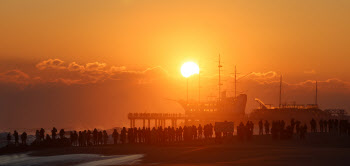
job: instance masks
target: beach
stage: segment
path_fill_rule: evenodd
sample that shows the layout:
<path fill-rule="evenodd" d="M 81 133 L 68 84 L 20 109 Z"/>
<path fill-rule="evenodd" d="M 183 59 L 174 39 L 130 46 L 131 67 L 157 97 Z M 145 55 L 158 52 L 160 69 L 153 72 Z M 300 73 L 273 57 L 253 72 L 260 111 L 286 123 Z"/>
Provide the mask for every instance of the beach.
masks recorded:
<path fill-rule="evenodd" d="M 71 162 L 60 163 L 64 165 L 121 165 L 208 165 L 279 165 L 349 165 L 350 149 L 350 142 L 348 136 L 331 136 L 314 133 L 308 135 L 306 140 L 298 140 L 296 137 L 291 140 L 272 140 L 270 135 L 260 136 L 254 136 L 251 141 L 239 141 L 234 138 L 233 142 L 227 142 L 220 144 L 215 144 L 212 139 L 208 142 L 202 141 L 185 142 L 181 143 L 155 145 L 139 144 L 126 144 L 85 147 L 72 147 L 54 148 L 35 150 L 25 153 L 31 157 L 45 157 L 49 158 L 53 156 L 58 156 L 73 155 L 79 155 L 83 154 L 87 156 L 74 159 L 75 156 L 70 158 Z M 120 156 L 129 158 L 123 162 L 116 160 Z M 105 163 L 104 159 L 110 159 Z"/>

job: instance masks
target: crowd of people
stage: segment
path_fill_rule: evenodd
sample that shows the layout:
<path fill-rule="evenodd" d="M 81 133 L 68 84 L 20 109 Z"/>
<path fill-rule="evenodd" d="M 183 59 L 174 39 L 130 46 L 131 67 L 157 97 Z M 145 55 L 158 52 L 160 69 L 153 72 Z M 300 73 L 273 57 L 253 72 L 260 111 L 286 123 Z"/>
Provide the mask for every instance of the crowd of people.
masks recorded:
<path fill-rule="evenodd" d="M 108 135 L 107 130 L 99 131 L 96 129 L 92 130 L 76 131 L 72 131 L 66 132 L 63 128 L 59 131 L 54 127 L 51 131 L 51 135 L 47 133 L 45 134 L 45 129 L 36 130 L 35 136 L 35 140 L 31 145 L 50 145 L 54 144 L 58 145 L 75 146 L 86 146 L 103 145 L 111 143 L 116 144 L 136 143 L 155 144 L 159 144 L 198 140 L 206 141 L 212 139 L 215 132 L 215 142 L 219 141 L 223 138 L 233 138 L 234 131 L 222 132 L 217 129 L 211 124 L 204 125 L 177 127 L 168 127 L 138 128 L 128 128 L 123 127 L 120 131 L 114 130 L 112 134 Z M 291 119 L 288 124 L 283 120 L 270 122 L 261 120 L 258 122 L 259 130 L 259 135 L 271 135 L 273 139 L 292 139 L 294 134 L 300 139 L 305 139 L 308 128 L 306 123 L 303 124 L 297 120 Z M 350 135 L 350 123 L 346 120 L 339 120 L 335 119 L 325 120 L 319 120 L 317 128 L 317 121 L 313 119 L 310 122 L 310 132 L 327 132 L 333 135 Z M 245 125 L 242 121 L 237 127 L 237 137 L 239 141 L 247 140 L 251 140 L 254 132 L 254 124 L 252 121 L 248 121 Z M 27 145 L 27 133 L 23 132 L 20 136 L 16 129 L 13 134 L 8 133 L 7 138 L 8 144 L 21 145 Z M 14 144 L 12 140 L 12 135 L 14 138 Z M 19 138 L 21 139 L 21 143 L 19 142 Z"/>

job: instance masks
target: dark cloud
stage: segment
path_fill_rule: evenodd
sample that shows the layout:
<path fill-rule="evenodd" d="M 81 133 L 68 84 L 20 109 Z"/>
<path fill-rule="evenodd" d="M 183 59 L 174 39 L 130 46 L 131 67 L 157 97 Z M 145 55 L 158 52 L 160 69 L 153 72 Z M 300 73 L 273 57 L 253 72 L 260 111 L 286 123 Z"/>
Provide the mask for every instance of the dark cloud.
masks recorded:
<path fill-rule="evenodd" d="M 5 82 L 10 83 L 21 84 L 19 85 L 29 84 L 31 79 L 29 75 L 19 70 L 11 70 L 1 73 L 0 74 L 0 82 Z"/>

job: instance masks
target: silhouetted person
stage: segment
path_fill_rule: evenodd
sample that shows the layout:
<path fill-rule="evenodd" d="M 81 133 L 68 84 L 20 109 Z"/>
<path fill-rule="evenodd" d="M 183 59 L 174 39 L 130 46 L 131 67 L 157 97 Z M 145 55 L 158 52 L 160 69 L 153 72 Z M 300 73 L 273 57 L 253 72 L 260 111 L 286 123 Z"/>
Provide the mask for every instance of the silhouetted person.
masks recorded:
<path fill-rule="evenodd" d="M 319 122 L 320 132 L 324 132 L 324 124 L 322 118 Z"/>
<path fill-rule="evenodd" d="M 122 144 L 126 143 L 126 134 L 127 132 L 125 127 L 124 126 L 121 132 L 121 140 Z"/>
<path fill-rule="evenodd" d="M 108 135 L 106 131 L 107 130 L 103 130 L 103 144 L 106 145 L 108 141 Z"/>
<path fill-rule="evenodd" d="M 97 145 L 98 143 L 98 132 L 96 128 L 95 128 L 93 132 L 93 139 L 94 145 Z"/>
<path fill-rule="evenodd" d="M 46 134 L 46 140 L 47 142 L 51 142 L 52 139 L 51 139 L 49 134 Z"/>
<path fill-rule="evenodd" d="M 15 145 L 18 145 L 19 143 L 19 135 L 17 131 L 15 130 L 13 135 L 15 139 Z"/>
<path fill-rule="evenodd" d="M 26 144 L 27 140 L 27 133 L 25 132 L 24 131 L 21 135 L 22 146 L 23 145 L 27 145 L 27 142 Z"/>
<path fill-rule="evenodd" d="M 76 145 L 74 146 L 78 146 L 78 135 L 77 131 L 74 131 L 72 141 L 73 139 L 73 143 Z"/>
<path fill-rule="evenodd" d="M 300 134 L 300 123 L 302 122 L 298 121 L 296 123 L 296 132 L 299 136 Z"/>
<path fill-rule="evenodd" d="M 292 135 L 294 132 L 294 130 L 296 123 L 294 119 L 295 118 L 292 118 L 290 124 L 291 122 L 291 129 Z"/>
<path fill-rule="evenodd" d="M 300 139 L 305 139 L 305 136 L 307 132 L 307 126 L 305 123 L 302 127 L 301 125 L 300 132 Z"/>
<path fill-rule="evenodd" d="M 7 138 L 8 145 L 11 144 L 11 133 L 8 133 Z"/>
<path fill-rule="evenodd" d="M 55 138 L 56 140 L 57 130 L 54 126 L 53 129 L 51 131 L 52 135 L 52 139 L 55 140 Z"/>
<path fill-rule="evenodd" d="M 98 134 L 98 144 L 101 144 L 102 146 L 103 142 L 103 136 L 102 131 L 99 131 Z"/>
<path fill-rule="evenodd" d="M 326 124 L 328 124 L 327 120 L 324 120 L 323 123 L 324 128 L 324 132 L 327 132 L 328 127 L 327 129 L 328 125 Z M 329 131 L 328 130 L 328 132 L 329 132 Z"/>
<path fill-rule="evenodd" d="M 244 127 L 245 128 L 243 123 L 241 121 L 240 123 L 237 127 L 237 135 L 239 140 L 243 141 L 245 136 L 245 135 L 244 129 L 245 131 Z"/>
<path fill-rule="evenodd" d="M 65 133 L 64 129 L 61 129 L 59 133 L 60 137 L 60 139 L 63 139 L 65 137 Z"/>
<path fill-rule="evenodd" d="M 203 130 L 202 126 L 200 125 L 202 124 L 199 124 L 198 131 L 198 137 L 201 138 L 202 138 Z"/>
<path fill-rule="evenodd" d="M 265 129 L 265 133 L 268 134 L 270 133 L 270 125 L 268 121 L 266 120 L 264 125 Z"/>
<path fill-rule="evenodd" d="M 39 130 L 36 130 L 35 137 L 36 137 L 36 141 L 39 141 L 40 143 L 40 137 L 41 139 Z"/>
<path fill-rule="evenodd" d="M 263 135 L 263 123 L 261 119 L 259 122 L 259 135 Z"/>
<path fill-rule="evenodd" d="M 86 134 L 86 140 L 87 144 L 86 142 L 87 146 L 89 146 L 91 145 L 90 139 L 91 141 L 91 132 L 89 129 Z"/>
<path fill-rule="evenodd" d="M 78 138 L 79 146 L 83 146 L 83 138 L 82 131 L 79 131 Z"/>
<path fill-rule="evenodd" d="M 316 122 L 313 118 L 310 122 L 311 130 L 311 132 L 316 132 Z"/>
<path fill-rule="evenodd" d="M 119 133 L 118 132 L 115 128 L 112 134 L 113 140 L 114 140 L 114 144 L 118 144 Z"/>
<path fill-rule="evenodd" d="M 74 135 L 73 131 L 70 131 L 70 135 L 69 133 L 70 137 L 69 136 L 71 144 L 72 145 L 74 146 Z"/>
<path fill-rule="evenodd" d="M 43 141 L 44 141 L 45 135 L 45 131 L 42 127 L 40 130 L 40 140 Z"/>

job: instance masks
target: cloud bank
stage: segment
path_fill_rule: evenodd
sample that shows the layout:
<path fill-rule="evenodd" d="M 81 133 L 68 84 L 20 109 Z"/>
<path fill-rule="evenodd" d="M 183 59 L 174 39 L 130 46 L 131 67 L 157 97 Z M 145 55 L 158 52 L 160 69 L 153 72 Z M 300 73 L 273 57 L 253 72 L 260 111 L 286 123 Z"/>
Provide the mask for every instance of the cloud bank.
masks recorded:
<path fill-rule="evenodd" d="M 0 105 L 2 109 L 0 113 L 0 126 L 7 128 L 36 127 L 76 127 L 81 128 L 127 126 L 128 122 L 126 117 L 128 112 L 170 112 L 183 113 L 183 109 L 176 102 L 166 99 L 184 99 L 186 92 L 185 82 L 170 76 L 166 70 L 159 66 L 150 67 L 139 70 L 134 70 L 124 66 L 111 66 L 106 63 L 94 62 L 83 64 L 76 62 L 68 62 L 58 59 L 49 59 L 37 63 L 33 67 L 33 71 L 14 69 L 0 72 Z M 254 98 L 259 98 L 268 104 L 278 105 L 279 85 L 279 74 L 273 70 L 266 72 L 253 72 L 243 77 L 239 77 L 238 88 L 238 93 L 244 93 L 248 95 L 247 112 L 257 107 Z M 318 80 L 319 98 L 319 105 L 323 108 L 341 108 L 350 109 L 350 83 L 337 78 L 331 78 L 324 80 Z M 283 81 L 282 99 L 283 103 L 313 104 L 315 100 L 315 80 L 307 80 L 293 83 Z M 212 77 L 201 77 L 201 100 L 206 100 L 208 96 L 217 94 L 217 81 Z M 227 80 L 222 88 L 227 91 L 229 97 L 233 95 L 232 86 L 233 76 L 224 76 L 223 80 Z M 197 81 L 190 82 L 190 98 L 197 100 Z"/>

